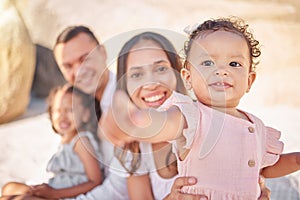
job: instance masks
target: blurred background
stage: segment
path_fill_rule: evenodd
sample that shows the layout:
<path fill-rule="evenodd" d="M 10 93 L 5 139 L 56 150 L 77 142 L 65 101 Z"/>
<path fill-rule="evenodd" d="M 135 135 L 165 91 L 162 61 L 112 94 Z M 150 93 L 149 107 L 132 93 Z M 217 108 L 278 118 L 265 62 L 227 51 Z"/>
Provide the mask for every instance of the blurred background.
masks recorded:
<path fill-rule="evenodd" d="M 81 24 L 89 26 L 96 34 L 100 40 L 104 43 L 119 34 L 141 28 L 151 28 L 166 29 L 174 31 L 180 34 L 184 34 L 183 29 L 188 25 L 192 25 L 210 18 L 234 15 L 238 16 L 246 20 L 252 28 L 256 37 L 260 42 L 262 46 L 261 64 L 257 67 L 258 77 L 251 95 L 255 99 L 252 99 L 250 104 L 271 106 L 282 105 L 287 105 L 293 107 L 300 107 L 300 92 L 298 86 L 298 75 L 300 72 L 300 41 L 299 37 L 300 33 L 300 0 L 216 0 L 212 2 L 204 1 L 185 0 L 184 3 L 180 0 L 159 1 L 155 0 L 130 0 L 126 1 L 116 0 L 112 1 L 106 0 L 89 0 L 84 3 L 80 0 L 66 0 L 62 1 L 56 0 L 1 0 L 12 2 L 17 9 L 24 22 L 30 37 L 32 43 L 51 49 L 58 34 L 68 25 Z M 115 48 L 114 52 L 119 52 Z"/>
<path fill-rule="evenodd" d="M 119 50 L 115 45 L 106 45 L 119 35 L 127 32 L 145 28 L 164 29 L 173 31 L 184 37 L 183 29 L 187 26 L 212 18 L 234 15 L 242 18 L 249 23 L 256 37 L 262 45 L 261 63 L 257 66 L 257 78 L 250 92 L 242 101 L 240 107 L 247 111 L 252 112 L 262 119 L 265 123 L 282 131 L 282 139 L 285 143 L 285 151 L 300 151 L 300 91 L 299 87 L 300 63 L 300 0 L 216 0 L 212 1 L 198 0 L 167 0 L 163 1 L 153 0 L 90 0 L 86 1 L 76 0 L 1 0 L 0 7 L 0 46 L 2 53 L 6 48 L 8 53 L 0 57 L 0 124 L 0 146 L 2 153 L 0 157 L 0 186 L 9 180 L 23 181 L 41 174 L 45 168 L 44 164 L 55 150 L 58 139 L 52 134 L 50 124 L 45 113 L 44 98 L 55 84 L 60 84 L 64 81 L 53 58 L 52 50 L 56 37 L 66 26 L 83 24 L 91 28 L 99 39 L 107 48 L 109 59 L 113 62 Z M 13 112 L 9 118 L 4 120 L 5 113 Z M 13 113 L 14 108 L 19 112 Z M 121 46 L 124 41 L 119 41 Z M 294 177 L 300 177 L 297 173 Z"/>

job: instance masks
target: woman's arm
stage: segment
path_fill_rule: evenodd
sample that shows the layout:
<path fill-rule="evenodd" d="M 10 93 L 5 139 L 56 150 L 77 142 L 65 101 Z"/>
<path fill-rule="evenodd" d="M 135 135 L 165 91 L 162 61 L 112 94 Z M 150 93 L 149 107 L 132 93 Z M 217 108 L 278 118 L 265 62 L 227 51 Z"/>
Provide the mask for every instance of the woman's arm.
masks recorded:
<path fill-rule="evenodd" d="M 84 166 L 88 181 L 78 185 L 69 188 L 57 189 L 51 188 L 48 184 L 44 184 L 36 186 L 32 189 L 32 193 L 37 196 L 57 199 L 77 196 L 77 195 L 86 193 L 102 182 L 102 176 L 99 162 L 95 156 L 94 150 L 88 138 L 86 137 L 81 137 L 74 146 L 74 150 L 78 155 Z"/>
<path fill-rule="evenodd" d="M 185 119 L 178 107 L 174 106 L 165 111 L 158 111 L 152 108 L 146 109 L 139 109 L 132 103 L 127 95 L 122 91 L 117 91 L 114 97 L 113 106 L 109 109 L 108 113 L 101 118 L 100 123 L 100 127 L 103 134 L 113 143 L 117 145 L 121 146 L 125 143 L 137 140 L 138 141 L 149 142 L 153 143 L 171 140 L 173 140 L 181 136 L 183 129 L 186 125 Z"/>
<path fill-rule="evenodd" d="M 142 175 L 140 176 L 130 176 L 127 178 L 128 194 L 130 199 L 133 200 L 141 200 L 139 199 L 148 200 L 154 200 L 154 198 L 152 192 L 151 184 L 150 179 L 148 175 Z"/>
<path fill-rule="evenodd" d="M 281 154 L 279 160 L 272 166 L 270 166 L 263 168 L 261 174 L 266 178 L 274 178 L 284 176 L 297 171 L 300 170 L 300 152 L 295 152 L 293 153 Z"/>

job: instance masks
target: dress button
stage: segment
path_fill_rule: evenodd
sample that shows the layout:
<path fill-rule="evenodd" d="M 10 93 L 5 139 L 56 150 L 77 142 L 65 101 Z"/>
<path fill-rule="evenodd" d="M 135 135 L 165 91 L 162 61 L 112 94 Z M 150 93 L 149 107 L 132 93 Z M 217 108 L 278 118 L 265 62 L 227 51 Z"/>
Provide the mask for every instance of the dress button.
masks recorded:
<path fill-rule="evenodd" d="M 255 131 L 256 130 L 252 127 L 248 127 L 248 129 L 250 133 L 254 133 Z"/>
<path fill-rule="evenodd" d="M 255 165 L 255 160 L 249 160 L 248 163 L 249 168 L 250 167 L 254 167 Z"/>

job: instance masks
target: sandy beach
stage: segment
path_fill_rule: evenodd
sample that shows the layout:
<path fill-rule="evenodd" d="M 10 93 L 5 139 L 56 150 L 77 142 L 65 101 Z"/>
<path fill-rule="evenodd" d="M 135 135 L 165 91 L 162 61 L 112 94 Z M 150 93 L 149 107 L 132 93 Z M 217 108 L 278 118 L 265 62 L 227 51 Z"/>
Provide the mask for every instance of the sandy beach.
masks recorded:
<path fill-rule="evenodd" d="M 56 37 L 63 27 L 73 24 L 84 24 L 91 27 L 107 47 L 109 60 L 115 61 L 115 56 L 119 49 L 111 41 L 120 34 L 140 28 L 154 28 L 171 30 L 183 35 L 183 27 L 209 18 L 223 16 L 236 15 L 245 19 L 251 26 L 262 45 L 262 58 L 257 70 L 258 76 L 250 93 L 246 95 L 239 108 L 254 114 L 262 119 L 266 124 L 282 131 L 282 140 L 285 144 L 284 152 L 300 151 L 300 91 L 298 86 L 300 70 L 300 38 L 300 4 L 298 0 L 290 1 L 240 1 L 236 0 L 200 1 L 187 0 L 183 2 L 178 0 L 170 1 L 164 1 L 158 4 L 153 0 L 140 1 L 136 0 L 130 0 L 130 4 L 120 0 L 112 1 L 103 1 L 91 0 L 84 4 L 79 0 L 68 0 L 64 1 L 54 0 L 49 1 L 43 0 L 27 0 L 27 4 L 20 4 L 21 12 L 30 32 L 33 42 L 52 48 Z M 8 181 L 18 181 L 32 183 L 40 183 L 47 180 L 49 176 L 45 170 L 47 162 L 55 151 L 59 142 L 59 137 L 53 132 L 46 111 L 45 99 L 32 98 L 27 110 L 21 117 L 9 123 L 0 125 L 0 187 Z M 293 177 L 300 182 L 300 173 L 294 173 Z"/>

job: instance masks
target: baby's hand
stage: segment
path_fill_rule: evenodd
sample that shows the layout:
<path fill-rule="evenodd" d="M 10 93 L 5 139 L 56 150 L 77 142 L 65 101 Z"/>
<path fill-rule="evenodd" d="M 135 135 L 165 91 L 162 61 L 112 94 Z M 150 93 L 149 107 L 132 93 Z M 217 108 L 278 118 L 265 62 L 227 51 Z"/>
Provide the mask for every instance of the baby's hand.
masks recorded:
<path fill-rule="evenodd" d="M 139 110 L 131 101 L 126 93 L 122 91 L 117 91 L 114 95 L 112 104 L 109 109 L 107 113 L 102 116 L 99 123 L 99 133 L 101 138 L 102 134 L 105 138 L 106 137 L 109 141 L 118 146 L 122 146 L 126 143 L 130 142 L 134 140 L 133 133 L 138 127 L 137 125 L 139 122 L 140 117 L 138 116 Z"/>
<path fill-rule="evenodd" d="M 174 139 L 173 132 L 176 134 L 181 127 L 177 128 L 183 124 L 181 123 L 174 125 L 172 118 L 173 119 L 178 121 L 182 120 L 181 113 L 177 107 L 172 107 L 169 109 L 171 114 L 168 117 L 167 112 L 163 111 L 158 111 L 154 108 L 150 108 L 140 109 L 130 100 L 127 94 L 123 91 L 117 91 L 114 96 L 112 104 L 107 113 L 106 113 L 101 117 L 99 129 L 99 137 L 103 136 L 105 137 L 114 144 L 118 146 L 122 146 L 126 143 L 134 141 L 157 142 L 165 141 L 169 139 Z M 171 133 L 171 136 L 165 134 L 165 132 Z M 169 123 L 166 123 L 169 118 Z M 162 137 L 164 134 L 166 138 Z"/>

